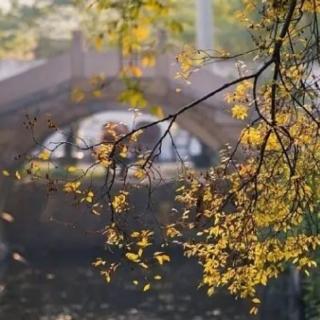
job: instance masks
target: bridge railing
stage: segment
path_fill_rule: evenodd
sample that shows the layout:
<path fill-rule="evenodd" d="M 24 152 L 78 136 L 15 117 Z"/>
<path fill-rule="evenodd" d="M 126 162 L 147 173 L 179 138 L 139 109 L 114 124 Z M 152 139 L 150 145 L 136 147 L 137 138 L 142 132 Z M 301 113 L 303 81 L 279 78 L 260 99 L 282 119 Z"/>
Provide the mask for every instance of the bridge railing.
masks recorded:
<path fill-rule="evenodd" d="M 73 84 L 77 83 L 77 81 L 86 79 L 94 75 L 103 74 L 107 77 L 111 78 L 117 76 L 120 70 L 121 64 L 120 56 L 118 50 L 111 50 L 106 53 L 99 53 L 85 50 L 82 38 L 79 39 L 79 33 L 75 32 L 72 46 L 69 52 L 50 59 L 40 65 L 27 70 L 15 76 L 6 79 L 0 82 L 0 111 L 4 111 L 9 104 L 32 94 L 53 88 L 63 83 L 74 80 Z M 156 77 L 156 69 L 152 70 L 145 70 L 144 77 Z"/>
<path fill-rule="evenodd" d="M 12 102 L 40 91 L 54 87 L 68 80 L 70 73 L 70 65 L 68 62 L 69 55 L 65 54 L 51 59 L 47 62 L 41 65 L 28 70 L 10 78 L 4 80 L 0 82 L 0 109 L 1 111 Z"/>
<path fill-rule="evenodd" d="M 110 50 L 106 53 L 100 53 L 86 50 L 82 36 L 79 32 L 75 32 L 72 44 L 70 51 L 60 56 L 51 59 L 40 65 L 26 71 L 16 76 L 0 81 L 0 112 L 7 111 L 11 102 L 18 101 L 26 97 L 42 91 L 49 91 L 64 83 L 70 83 L 70 85 L 76 85 L 79 80 L 82 81 L 94 75 L 103 74 L 108 78 L 112 78 L 118 75 L 121 68 L 121 59 L 118 50 Z M 192 83 L 190 86 L 184 81 L 175 78 L 178 70 L 175 55 L 168 53 L 162 53 L 159 57 L 155 68 L 144 70 L 144 77 L 155 80 L 161 79 L 164 90 L 169 90 L 173 91 L 178 88 L 182 90 L 182 93 L 191 98 L 199 97 L 220 86 L 224 83 L 225 77 L 215 75 L 207 69 L 202 70 L 196 73 L 192 76 Z M 216 106 L 224 106 L 223 97 L 224 93 L 220 93 L 207 103 Z"/>

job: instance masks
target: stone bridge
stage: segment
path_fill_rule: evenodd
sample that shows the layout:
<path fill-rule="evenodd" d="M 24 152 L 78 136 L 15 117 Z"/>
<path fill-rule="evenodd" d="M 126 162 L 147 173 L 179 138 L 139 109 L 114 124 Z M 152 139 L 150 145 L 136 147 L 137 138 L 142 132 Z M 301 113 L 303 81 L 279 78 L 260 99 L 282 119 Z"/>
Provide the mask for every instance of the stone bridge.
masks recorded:
<path fill-rule="evenodd" d="M 104 53 L 93 52 L 86 50 L 80 33 L 76 31 L 70 51 L 60 56 L 53 58 L 17 75 L 0 82 L 0 172 L 4 169 L 12 171 L 21 166 L 23 159 L 14 160 L 18 154 L 27 154 L 36 146 L 30 130 L 26 129 L 23 123 L 26 119 L 26 115 L 38 118 L 34 133 L 38 140 L 43 141 L 54 132 L 48 125 L 49 118 L 60 128 L 66 127 L 94 113 L 111 110 L 126 110 L 127 106 L 120 105 L 117 98 L 123 88 L 123 84 L 118 78 L 121 62 L 120 54 L 115 50 Z M 163 107 L 165 114 L 171 114 L 177 111 L 183 106 L 219 87 L 226 82 L 225 78 L 216 75 L 206 69 L 200 71 L 194 74 L 191 86 L 175 78 L 177 67 L 175 56 L 169 53 L 165 53 L 158 56 L 156 67 L 145 70 L 141 81 L 149 102 Z M 229 108 L 224 104 L 223 92 L 189 110 L 177 118 L 178 125 L 189 132 L 212 149 L 218 149 L 227 142 L 233 143 L 238 135 L 240 128 L 239 124 L 230 117 Z M 107 83 L 100 98 L 87 98 L 83 102 L 76 104 L 71 101 L 70 92 L 74 86 L 85 86 L 89 83 L 88 79 L 97 74 L 106 75 Z M 0 174 L 0 212 L 5 208 L 5 204 L 14 181 Z M 0 239 L 1 237 L 1 222 L 0 224 Z M 181 91 L 177 92 L 178 87 Z"/>
<path fill-rule="evenodd" d="M 81 34 L 76 31 L 70 52 L 54 58 L 16 76 L 7 79 L 0 82 L 0 145 L 1 149 L 0 164 L 1 168 L 11 168 L 20 165 L 19 161 L 12 161 L 17 154 L 27 154 L 35 145 L 30 132 L 26 130 L 23 124 L 26 114 L 37 117 L 38 121 L 35 134 L 39 140 L 43 140 L 53 132 L 47 125 L 48 118 L 52 119 L 58 127 L 65 127 L 91 114 L 103 111 L 114 110 L 125 110 L 126 106 L 120 106 L 116 98 L 123 88 L 123 84 L 118 78 L 121 61 L 119 53 L 115 50 L 104 53 L 85 51 Z M 207 70 L 203 70 L 194 74 L 191 86 L 182 81 L 174 79 L 177 69 L 175 57 L 167 53 L 159 55 L 157 64 L 154 68 L 145 70 L 142 81 L 148 100 L 153 104 L 162 106 L 166 114 L 173 113 L 186 104 L 222 85 L 227 80 L 214 74 Z M 222 93 L 181 115 L 177 120 L 180 127 L 188 131 L 211 148 L 216 149 L 220 147 L 225 143 L 234 141 L 239 131 L 239 124 L 231 119 L 229 111 L 224 102 Z M 101 74 L 106 76 L 108 83 L 101 98 L 87 98 L 84 102 L 77 104 L 72 103 L 70 99 L 70 91 L 74 85 L 86 85 L 91 76 Z M 177 92 L 175 88 L 181 88 L 181 92 Z"/>
<path fill-rule="evenodd" d="M 15 160 L 15 156 L 28 154 L 35 146 L 31 131 L 25 128 L 23 124 L 27 114 L 31 117 L 37 117 L 37 124 L 34 133 L 38 140 L 43 141 L 54 132 L 48 125 L 48 119 L 52 120 L 58 127 L 63 128 L 94 113 L 111 110 L 126 110 L 127 106 L 120 105 L 117 98 L 123 87 L 123 83 L 118 78 L 121 62 L 120 53 L 116 50 L 111 50 L 106 53 L 99 53 L 86 50 L 81 33 L 75 31 L 72 45 L 70 51 L 60 56 L 55 57 L 13 77 L 0 81 L 0 170 L 6 169 L 13 170 L 22 164 L 23 158 Z M 151 69 L 145 69 L 141 81 L 149 102 L 155 105 L 161 105 L 167 115 L 173 113 L 182 107 L 225 83 L 226 79 L 215 74 L 205 69 L 194 74 L 191 85 L 175 78 L 177 67 L 175 56 L 169 53 L 164 53 L 159 55 L 156 66 Z M 218 149 L 227 142 L 232 143 L 237 138 L 240 128 L 239 124 L 230 117 L 229 109 L 225 104 L 223 97 L 223 92 L 189 110 L 177 118 L 178 125 L 189 132 L 212 149 Z M 88 86 L 88 79 L 97 74 L 102 74 L 106 76 L 108 83 L 101 98 L 89 98 L 78 104 L 73 103 L 70 98 L 70 92 L 75 85 Z M 0 198 L 0 205 L 8 189 L 4 177 L 0 177 L 0 185 L 3 193 Z M 181 91 L 177 92 L 178 87 Z"/>

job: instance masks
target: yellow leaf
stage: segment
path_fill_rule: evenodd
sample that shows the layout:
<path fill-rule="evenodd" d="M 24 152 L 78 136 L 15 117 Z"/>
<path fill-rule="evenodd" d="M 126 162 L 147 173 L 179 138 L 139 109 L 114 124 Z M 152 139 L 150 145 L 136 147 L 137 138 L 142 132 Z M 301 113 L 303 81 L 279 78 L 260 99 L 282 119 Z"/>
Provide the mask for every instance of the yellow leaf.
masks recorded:
<path fill-rule="evenodd" d="M 137 66 L 131 66 L 130 69 L 132 76 L 137 77 L 138 77 L 138 78 L 142 76 L 142 74 L 143 74 L 141 69 Z"/>
<path fill-rule="evenodd" d="M 260 304 L 261 303 L 260 299 L 256 298 L 252 299 L 252 302 L 256 304 Z"/>
<path fill-rule="evenodd" d="M 172 238 L 178 237 L 182 235 L 180 231 L 176 229 L 175 225 L 173 224 L 166 226 L 166 233 L 167 237 Z"/>
<path fill-rule="evenodd" d="M 163 278 L 159 275 L 157 275 L 153 277 L 155 278 L 153 279 L 157 280 L 161 280 Z"/>
<path fill-rule="evenodd" d="M 12 258 L 16 261 L 23 263 L 26 263 L 26 259 L 19 253 L 15 252 L 12 254 Z"/>
<path fill-rule="evenodd" d="M 127 200 L 128 192 L 124 191 L 119 191 L 121 192 L 117 195 L 115 195 L 112 201 L 112 205 L 115 212 L 120 213 L 126 210 L 127 208 Z"/>
<path fill-rule="evenodd" d="M 6 170 L 2 170 L 2 174 L 5 176 L 10 176 L 10 173 Z"/>
<path fill-rule="evenodd" d="M 149 268 L 148 265 L 147 265 L 144 263 L 139 263 L 139 264 L 142 268 L 147 269 Z"/>
<path fill-rule="evenodd" d="M 141 62 L 144 67 L 153 67 L 155 65 L 156 61 L 155 55 L 152 53 L 147 53 L 142 57 Z"/>
<path fill-rule="evenodd" d="M 101 49 L 103 46 L 103 41 L 104 39 L 103 34 L 99 34 L 95 39 L 94 44 L 95 44 L 95 48 L 98 50 L 102 50 Z"/>
<path fill-rule="evenodd" d="M 95 267 L 104 266 L 106 263 L 106 261 L 102 260 L 103 259 L 99 258 L 94 262 L 91 264 Z"/>
<path fill-rule="evenodd" d="M 6 212 L 4 212 L 1 214 L 1 218 L 5 221 L 9 223 L 13 223 L 14 221 L 14 217 L 10 214 Z"/>
<path fill-rule="evenodd" d="M 95 209 L 92 209 L 92 213 L 98 216 L 99 216 L 101 215 L 102 214 Z"/>
<path fill-rule="evenodd" d="M 137 254 L 128 252 L 127 254 L 126 252 L 126 255 L 127 259 L 134 262 L 138 262 L 140 261 L 139 259 L 139 255 Z"/>
<path fill-rule="evenodd" d="M 94 97 L 98 98 L 102 97 L 102 91 L 97 89 L 98 90 L 94 90 L 92 93 Z"/>
<path fill-rule="evenodd" d="M 128 104 L 132 107 L 135 108 L 143 108 L 147 106 L 147 102 L 142 91 L 135 89 L 130 89 L 123 91 L 119 96 L 119 98 L 118 98 L 120 102 Z"/>
<path fill-rule="evenodd" d="M 136 65 L 128 65 L 130 66 L 125 66 L 122 70 L 121 74 L 125 77 L 134 77 L 138 78 L 142 77 L 143 73 L 140 67 Z"/>
<path fill-rule="evenodd" d="M 161 119 L 162 118 L 164 117 L 164 112 L 162 107 L 160 106 L 155 106 L 151 108 L 150 113 L 155 116 Z"/>
<path fill-rule="evenodd" d="M 133 175 L 135 178 L 140 179 L 144 179 L 146 177 L 146 173 L 144 169 L 140 168 L 138 168 L 134 171 Z"/>
<path fill-rule="evenodd" d="M 118 154 L 123 158 L 127 158 L 128 156 L 128 147 L 124 145 L 122 148 L 121 152 Z"/>
<path fill-rule="evenodd" d="M 161 252 L 156 252 L 154 255 L 154 257 L 158 262 L 161 266 L 162 265 L 166 262 L 170 262 L 170 257 L 168 255 L 164 254 Z"/>
<path fill-rule="evenodd" d="M 15 175 L 18 180 L 21 180 L 21 176 L 18 170 L 17 172 L 16 170 Z"/>
<path fill-rule="evenodd" d="M 145 25 L 138 25 L 138 26 L 132 29 L 133 36 L 135 37 L 138 42 L 142 42 L 146 40 L 149 36 L 150 34 L 150 30 L 149 26 Z"/>
<path fill-rule="evenodd" d="M 110 272 L 108 271 L 101 271 L 101 275 L 103 275 L 107 283 L 110 283 L 111 281 Z"/>
<path fill-rule="evenodd" d="M 250 314 L 255 315 L 258 313 L 258 308 L 256 307 L 252 307 L 250 310 Z"/>
<path fill-rule="evenodd" d="M 92 203 L 92 197 L 87 196 L 86 199 L 86 200 L 88 203 Z"/>
<path fill-rule="evenodd" d="M 71 101 L 77 103 L 78 103 L 82 102 L 85 98 L 85 93 L 82 89 L 78 88 L 74 88 L 71 93 Z"/>
<path fill-rule="evenodd" d="M 82 191 L 78 190 L 81 184 L 81 182 L 79 181 L 75 182 L 69 182 L 65 184 L 63 190 L 68 193 L 74 193 L 72 192 L 78 193 L 82 193 L 80 192 Z"/>
<path fill-rule="evenodd" d="M 208 296 L 212 296 L 214 293 L 214 287 L 212 287 L 208 289 L 207 292 Z"/>
<path fill-rule="evenodd" d="M 133 284 L 137 286 L 139 283 L 137 280 L 133 280 Z"/>
<path fill-rule="evenodd" d="M 236 104 L 238 105 L 234 105 L 232 109 L 232 116 L 237 119 L 242 120 L 244 120 L 248 115 L 248 107 L 244 105 Z"/>
<path fill-rule="evenodd" d="M 143 289 L 143 292 L 145 292 L 149 290 L 150 290 L 151 286 L 150 283 L 148 284 L 146 284 Z"/>
<path fill-rule="evenodd" d="M 137 142 L 139 138 L 139 137 L 143 132 L 143 130 L 139 130 L 135 132 L 131 135 L 130 140 L 134 141 L 132 142 Z"/>
<path fill-rule="evenodd" d="M 71 167 L 68 167 L 67 171 L 71 173 L 76 171 L 78 169 L 74 166 L 69 166 Z"/>
<path fill-rule="evenodd" d="M 174 33 L 179 33 L 183 32 L 183 26 L 180 22 L 176 21 L 172 21 L 169 26 L 171 31 Z"/>
<path fill-rule="evenodd" d="M 48 150 L 44 150 L 38 154 L 38 159 L 46 161 L 47 160 L 49 160 L 50 156 L 50 152 Z"/>

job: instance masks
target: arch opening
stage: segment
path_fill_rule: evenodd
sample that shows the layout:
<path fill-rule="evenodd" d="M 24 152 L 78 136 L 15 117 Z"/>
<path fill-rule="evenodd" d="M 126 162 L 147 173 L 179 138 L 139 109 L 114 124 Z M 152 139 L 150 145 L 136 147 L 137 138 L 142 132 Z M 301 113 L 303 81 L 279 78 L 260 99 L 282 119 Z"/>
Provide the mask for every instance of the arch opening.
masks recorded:
<path fill-rule="evenodd" d="M 128 128 L 128 132 L 147 124 L 153 122 L 158 119 L 150 114 L 140 113 L 133 111 L 102 111 L 83 118 L 76 122 L 72 122 L 61 130 L 47 136 L 44 140 L 42 145 L 51 150 L 55 149 L 51 159 L 57 162 L 62 162 L 68 164 L 89 165 L 92 160 L 92 155 L 90 150 L 82 150 L 89 146 L 93 146 L 102 142 L 103 128 L 107 123 L 115 123 L 122 124 Z M 161 151 L 156 160 L 157 163 L 173 163 L 182 160 L 190 166 L 199 167 L 207 167 L 213 164 L 216 160 L 216 152 L 207 146 L 191 133 L 181 127 L 175 123 L 171 130 L 171 136 L 167 135 L 162 143 Z M 151 150 L 165 132 L 168 126 L 169 122 L 163 122 L 156 127 L 152 127 L 146 130 L 145 134 L 140 137 L 140 144 L 141 152 Z M 39 154 L 41 147 L 39 146 L 32 150 L 32 155 Z"/>

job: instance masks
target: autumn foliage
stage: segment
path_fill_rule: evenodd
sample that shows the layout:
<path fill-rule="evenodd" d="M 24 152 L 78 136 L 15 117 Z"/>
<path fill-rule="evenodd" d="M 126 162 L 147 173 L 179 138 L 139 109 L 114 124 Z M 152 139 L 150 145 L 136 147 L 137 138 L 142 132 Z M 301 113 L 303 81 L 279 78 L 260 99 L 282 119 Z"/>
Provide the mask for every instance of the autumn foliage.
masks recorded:
<path fill-rule="evenodd" d="M 220 88 L 212 88 L 212 92 L 187 106 L 183 106 L 177 113 L 165 116 L 158 110 L 159 120 L 118 136 L 115 134 L 113 141 L 104 142 L 92 148 L 95 164 L 103 166 L 106 171 L 106 187 L 102 198 L 82 185 L 81 179 L 64 183 L 63 189 L 91 207 L 92 214 L 107 214 L 110 222 L 103 231 L 106 246 L 119 248 L 123 253 L 119 261 L 109 261 L 99 257 L 94 264 L 109 283 L 114 272 L 126 262 L 142 270 L 141 274 L 148 272 L 150 281 L 144 282 L 140 279 L 133 279 L 135 285 L 146 291 L 152 288 L 152 282 L 162 279 L 159 272 L 152 272 L 154 265 L 161 266 L 171 261 L 167 249 L 171 245 L 180 247 L 186 256 L 196 258 L 204 271 L 200 283 L 211 296 L 219 288 L 226 287 L 232 295 L 252 300 L 251 313 L 256 314 L 260 303 L 257 293 L 257 288 L 278 277 L 289 264 L 307 273 L 317 265 L 315 257 L 320 243 L 319 225 L 320 139 L 319 87 L 316 69 L 320 56 L 318 15 L 320 11 L 320 0 L 242 0 L 242 10 L 235 12 L 236 19 L 250 32 L 253 46 L 243 53 L 221 51 L 217 52 L 202 52 L 191 46 L 185 46 L 176 57 L 181 67 L 177 77 L 192 82 L 192 74 L 204 65 L 221 60 L 242 58 L 250 65 L 242 69 L 238 77 Z M 197 103 L 224 91 L 231 116 L 244 124 L 237 145 L 221 150 L 220 164 L 201 173 L 185 168 L 181 171 L 176 192 L 177 208 L 173 220 L 167 225 L 160 225 L 162 244 L 160 252 L 154 244 L 155 230 L 135 229 L 134 225 L 121 223 L 130 208 L 130 190 L 125 175 L 121 190 L 114 189 L 114 182 L 118 179 L 117 168 L 121 159 L 126 159 L 144 130 L 161 122 L 168 121 L 168 128 L 164 135 L 168 136 L 175 120 L 184 112 L 191 108 L 197 108 Z M 170 11 L 178 5 L 176 1 L 164 0 L 124 1 L 96 0 L 91 2 L 86 10 L 94 10 L 102 15 L 107 13 L 115 17 L 105 25 L 106 33 L 97 35 L 93 42 L 99 50 L 107 39 L 120 46 L 125 61 L 119 76 L 126 86 L 118 99 L 134 108 L 153 108 L 145 96 L 139 82 L 145 68 L 153 67 L 157 58 L 157 33 L 160 28 L 169 32 L 180 32 L 182 27 L 179 22 L 170 19 Z M 154 176 L 153 161 L 163 136 L 154 148 L 138 155 L 127 167 L 127 173 L 131 172 L 137 188 L 141 183 L 151 184 Z M 47 160 L 51 153 L 43 150 L 38 157 Z"/>

